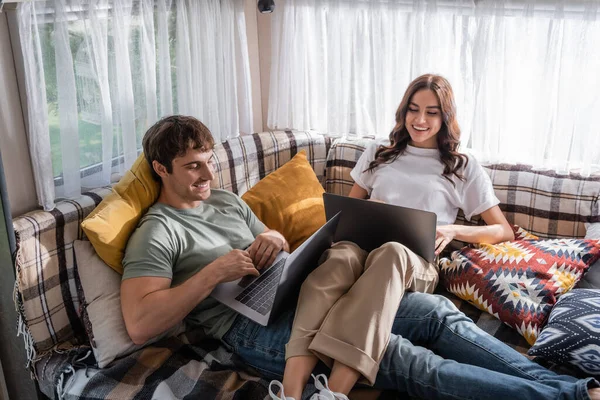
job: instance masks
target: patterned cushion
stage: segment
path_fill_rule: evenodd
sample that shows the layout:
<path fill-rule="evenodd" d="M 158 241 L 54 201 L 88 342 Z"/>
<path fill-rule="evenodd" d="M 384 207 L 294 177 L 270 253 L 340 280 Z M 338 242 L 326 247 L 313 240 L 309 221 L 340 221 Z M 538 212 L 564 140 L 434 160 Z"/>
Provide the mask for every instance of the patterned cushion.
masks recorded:
<path fill-rule="evenodd" d="M 522 239 L 493 245 L 485 244 L 475 245 L 452 253 L 452 260 L 444 259 L 440 262 L 442 279 L 447 290 L 468 301 L 518 330 L 530 344 L 534 343 L 551 309 L 560 295 L 569 291 L 593 262 L 600 257 L 600 244 L 594 240 L 572 239 L 556 239 L 546 240 Z"/>
<path fill-rule="evenodd" d="M 529 350 L 528 355 L 539 356 L 559 364 L 569 363 L 581 369 L 585 374 L 600 377 L 600 290 L 582 289 L 575 289 L 560 298 L 549 316 L 548 323 L 539 336 L 533 347 Z"/>
<path fill-rule="evenodd" d="M 585 223 L 600 222 L 600 176 L 584 177 L 578 174 L 562 175 L 546 171 L 537 171 L 528 166 L 497 164 L 484 166 L 492 181 L 496 195 L 500 201 L 499 205 L 509 223 L 517 225 L 538 236 L 545 238 L 559 238 L 564 237 L 583 238 L 586 232 Z M 335 140 L 327 159 L 325 187 L 327 192 L 344 195 L 348 194 L 354 182 L 349 175 L 366 146 L 374 139 L 352 139 L 341 138 Z M 460 211 L 456 223 L 471 225 L 484 224 L 478 217 L 467 222 Z"/>
<path fill-rule="evenodd" d="M 19 312 L 19 331 L 24 337 L 29 362 L 35 361 L 57 346 L 66 347 L 86 344 L 87 338 L 79 316 L 83 297 L 78 275 L 73 259 L 73 241 L 85 238 L 80 226 L 84 218 L 112 191 L 108 188 L 101 188 L 86 193 L 78 199 L 58 202 L 56 208 L 50 212 L 35 211 L 13 219 L 13 225 L 16 236 L 17 253 L 15 262 L 16 276 L 16 301 Z M 215 147 L 216 166 L 216 178 L 212 186 L 229 190 L 241 195 L 262 178 L 289 160 L 300 150 L 306 150 L 309 161 L 320 181 L 324 182 L 325 162 L 330 143 L 329 138 L 313 133 L 285 131 L 276 131 L 237 137 Z"/>
<path fill-rule="evenodd" d="M 537 236 L 532 234 L 526 230 L 516 225 L 512 225 L 512 229 L 514 234 L 514 240 L 533 239 L 541 239 Z"/>

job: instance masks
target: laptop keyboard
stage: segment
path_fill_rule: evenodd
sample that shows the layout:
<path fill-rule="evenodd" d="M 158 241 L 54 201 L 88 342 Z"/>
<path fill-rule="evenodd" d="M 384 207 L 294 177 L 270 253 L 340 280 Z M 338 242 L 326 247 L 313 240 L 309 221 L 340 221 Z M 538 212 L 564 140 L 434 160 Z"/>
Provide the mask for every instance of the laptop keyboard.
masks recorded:
<path fill-rule="evenodd" d="M 236 300 L 244 304 L 262 315 L 266 315 L 271 309 L 275 296 L 276 290 L 278 286 L 280 277 L 283 270 L 283 266 L 285 262 L 285 258 L 282 258 L 261 275 L 236 297 Z"/>

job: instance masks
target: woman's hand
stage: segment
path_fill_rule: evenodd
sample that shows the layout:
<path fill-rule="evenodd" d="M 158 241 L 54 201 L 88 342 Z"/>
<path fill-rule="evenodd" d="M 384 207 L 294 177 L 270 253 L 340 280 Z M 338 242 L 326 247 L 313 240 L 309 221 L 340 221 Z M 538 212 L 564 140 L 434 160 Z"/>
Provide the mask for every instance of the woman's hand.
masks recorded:
<path fill-rule="evenodd" d="M 449 243 L 456 237 L 456 233 L 452 225 L 443 225 L 437 227 L 436 230 L 435 253 L 437 257 Z"/>
<path fill-rule="evenodd" d="M 259 270 L 266 266 L 271 265 L 280 251 L 284 250 L 289 252 L 289 245 L 288 243 L 281 233 L 274 230 L 267 229 L 266 231 L 258 235 L 253 243 L 249 246 L 247 250 L 254 263 L 255 267 Z"/>

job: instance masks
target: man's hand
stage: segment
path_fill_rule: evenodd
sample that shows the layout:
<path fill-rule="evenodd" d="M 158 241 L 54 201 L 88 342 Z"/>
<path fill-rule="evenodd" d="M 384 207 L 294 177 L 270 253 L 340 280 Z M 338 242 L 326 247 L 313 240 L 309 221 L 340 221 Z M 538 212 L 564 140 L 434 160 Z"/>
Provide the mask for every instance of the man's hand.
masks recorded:
<path fill-rule="evenodd" d="M 259 274 L 253 263 L 252 259 L 247 251 L 235 249 L 218 258 L 204 268 L 208 268 L 215 277 L 219 283 L 233 281 L 247 275 L 251 275 L 258 276 Z"/>
<path fill-rule="evenodd" d="M 253 261 L 256 268 L 260 270 L 264 267 L 272 264 L 280 250 L 289 251 L 289 245 L 281 233 L 274 230 L 266 230 L 266 231 L 258 235 L 252 245 L 248 248 L 248 252 Z"/>
<path fill-rule="evenodd" d="M 455 234 L 454 230 L 450 224 L 446 226 L 438 226 L 436 230 L 435 253 L 436 256 L 440 254 L 445 247 L 455 238 Z"/>

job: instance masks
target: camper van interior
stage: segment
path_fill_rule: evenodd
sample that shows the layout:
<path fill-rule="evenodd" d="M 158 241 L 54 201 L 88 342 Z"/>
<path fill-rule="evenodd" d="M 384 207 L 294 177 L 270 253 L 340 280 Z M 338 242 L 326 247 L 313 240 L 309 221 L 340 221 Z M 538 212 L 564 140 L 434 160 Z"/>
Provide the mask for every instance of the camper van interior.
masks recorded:
<path fill-rule="evenodd" d="M 456 399 L 593 399 L 600 398 L 600 41 L 600 0 L 0 0 L 0 399 Z M 430 212 L 430 242 L 435 237 L 436 253 L 423 258 L 401 243 L 388 242 L 368 251 L 342 239 L 325 252 L 298 290 L 286 284 L 295 271 L 268 269 L 280 249 L 293 254 L 326 223 L 323 193 L 367 199 Z M 250 275 L 273 280 L 280 296 L 292 296 L 263 327 L 209 296 L 216 285 Z M 252 283 L 236 300 L 257 315 L 269 311 L 275 294 Z M 367 229 L 386 230 L 388 225 L 371 223 Z"/>

